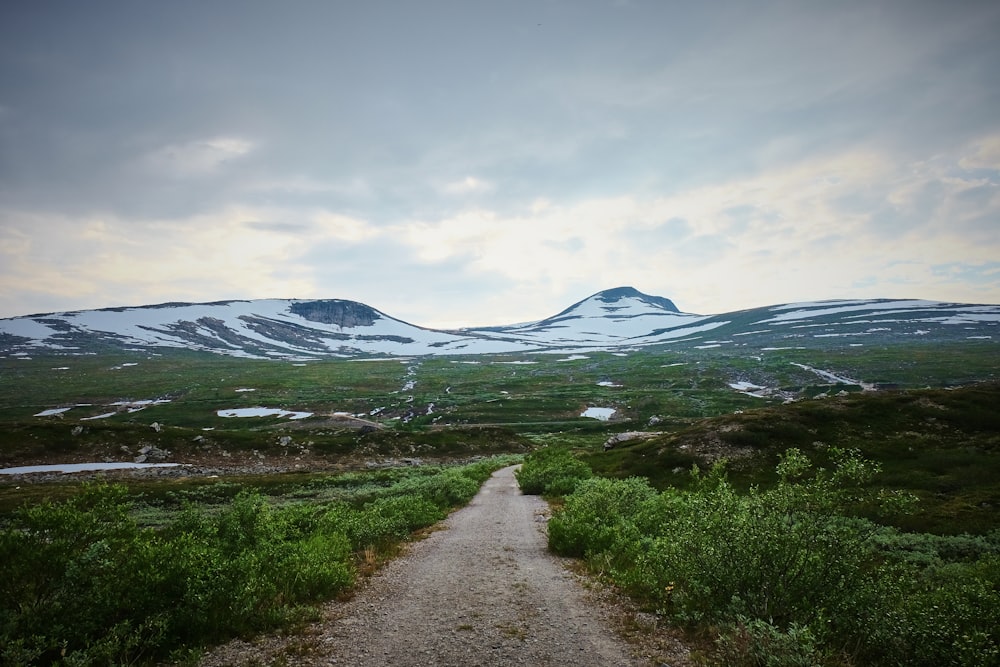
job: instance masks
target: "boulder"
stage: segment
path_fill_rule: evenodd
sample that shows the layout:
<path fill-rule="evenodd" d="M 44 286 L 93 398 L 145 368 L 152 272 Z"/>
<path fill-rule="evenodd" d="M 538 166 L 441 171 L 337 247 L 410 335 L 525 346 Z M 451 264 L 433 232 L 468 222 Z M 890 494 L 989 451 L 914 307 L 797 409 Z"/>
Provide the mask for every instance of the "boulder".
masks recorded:
<path fill-rule="evenodd" d="M 604 446 L 605 451 L 609 450 L 622 443 L 631 441 L 648 439 L 662 434 L 662 432 L 651 432 L 632 431 L 616 434 L 610 437 L 605 441 Z"/>

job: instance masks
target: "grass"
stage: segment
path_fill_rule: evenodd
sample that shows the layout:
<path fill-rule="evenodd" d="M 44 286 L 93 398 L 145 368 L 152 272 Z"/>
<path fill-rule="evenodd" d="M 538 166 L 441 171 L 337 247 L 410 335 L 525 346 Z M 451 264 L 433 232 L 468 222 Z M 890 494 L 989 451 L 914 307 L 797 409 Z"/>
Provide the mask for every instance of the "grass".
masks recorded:
<path fill-rule="evenodd" d="M 369 460 L 406 457 L 434 460 L 517 451 L 553 443 L 587 453 L 589 463 L 602 475 L 647 475 L 658 487 L 678 483 L 694 463 L 704 463 L 708 454 L 754 453 L 753 459 L 734 461 L 730 473 L 738 484 L 766 483 L 779 446 L 795 446 L 819 452 L 823 446 L 857 446 L 882 464 L 886 482 L 914 489 L 924 499 L 925 517 L 941 529 L 956 516 L 962 527 L 993 525 L 981 520 L 997 502 L 992 482 L 995 441 L 995 396 L 971 393 L 939 394 L 945 411 L 926 407 L 896 391 L 933 387 L 941 389 L 1000 378 L 1000 358 L 993 342 L 966 342 L 762 351 L 738 346 L 713 350 L 648 349 L 623 355 L 595 352 L 568 362 L 558 355 L 511 355 L 359 361 L 319 360 L 300 363 L 238 359 L 182 350 L 97 356 L 47 356 L 30 359 L 0 359 L 0 465 L 53 461 L 130 460 L 142 445 L 171 450 L 175 460 L 201 456 L 265 456 L 268 461 L 288 461 L 308 450 L 311 462 L 357 467 Z M 217 410 L 258 406 L 310 412 L 316 416 L 294 422 L 280 418 L 221 418 Z M 843 393 L 849 395 L 783 406 L 781 397 L 761 399 L 731 389 L 738 380 L 778 389 L 802 398 Z M 615 432 L 652 429 L 667 434 L 658 439 L 601 452 L 601 444 Z M 88 421 L 82 418 L 108 413 L 116 401 L 169 399 L 137 412 L 120 411 L 110 418 Z M 829 383 L 804 365 L 891 390 L 861 395 L 859 386 Z M 335 411 L 361 415 L 384 429 L 366 433 L 330 419 Z M 610 423 L 579 417 L 587 406 L 610 407 L 617 411 Z M 0 478 L 0 506 L 26 494 Z M 61 417 L 33 417 L 42 409 L 75 406 Z"/>
<path fill-rule="evenodd" d="M 174 461 L 229 456 L 289 462 L 309 452 L 305 470 L 278 474 L 129 480 L 129 517 L 143 530 L 168 531 L 186 507 L 197 507 L 207 522 L 228 516 L 241 492 L 252 491 L 289 522 L 305 521 L 312 508 L 377 508 L 403 516 L 414 507 L 392 501 L 396 493 L 415 493 L 448 505 L 450 496 L 438 476 L 466 494 L 469 483 L 455 480 L 437 462 L 532 450 L 549 444 L 578 454 L 599 476 L 643 476 L 659 490 L 690 485 L 690 469 L 727 456 L 729 482 L 737 489 L 774 487 L 779 453 L 796 446 L 820 466 L 829 465 L 831 448 L 857 449 L 880 466 L 879 487 L 907 489 L 920 498 L 918 512 L 895 518 L 891 524 L 905 531 L 988 536 L 1000 529 L 1000 357 L 993 342 L 964 342 L 763 351 L 733 347 L 708 351 L 657 349 L 620 355 L 590 352 L 585 359 L 565 361 L 556 355 L 516 355 L 364 361 L 323 360 L 304 363 L 235 359 L 185 351 L 0 360 L 0 465 L 109 459 L 128 460 L 145 444 L 170 451 Z M 75 499 L 81 491 L 78 483 L 27 484 L 0 477 L 0 527 L 18 508 Z M 294 422 L 280 418 L 225 419 L 217 410 L 257 406 L 312 412 L 315 416 Z M 352 559 L 353 572 L 369 573 L 394 552 L 389 544 L 355 543 Z M 801 400 L 784 406 L 782 397 L 756 398 L 730 388 L 738 380 L 778 389 Z M 612 434 L 634 430 L 660 430 L 660 436 L 603 451 L 602 443 Z M 426 465 L 360 472 L 368 461 L 420 458 Z M 802 365 L 881 387 L 879 392 L 862 392 L 859 384 L 832 384 Z M 360 430 L 330 418 L 341 411 L 371 420 L 380 428 Z M 615 418 L 607 423 L 579 417 L 587 406 L 615 408 Z M 169 401 L 134 412 L 109 407 L 112 403 L 155 399 Z M 357 541 L 372 533 L 376 524 L 351 523 Z M 73 406 L 61 417 L 34 417 L 43 409 Z M 873 517 L 873 508 L 860 506 L 856 512 Z M 112 418 L 84 420 L 114 410 Z M 310 466 L 356 470 L 336 473 Z"/>
<path fill-rule="evenodd" d="M 397 553 L 400 542 L 426 531 L 452 509 L 467 503 L 494 470 L 518 461 L 517 457 L 494 457 L 464 466 L 427 466 L 338 475 L 277 476 L 180 484 L 80 485 L 57 502 L 35 500 L 0 515 L 0 546 L 5 566 L 0 598 L 0 662 L 7 664 L 149 664 L 168 655 L 195 651 L 201 645 L 280 628 L 289 629 L 316 617 L 315 604 L 347 592 L 357 574 L 368 574 Z"/>
<path fill-rule="evenodd" d="M 225 419 L 214 414 L 221 409 L 262 406 L 313 412 L 320 416 L 339 411 L 366 415 L 376 410 L 376 419 L 389 423 L 415 421 L 414 425 L 505 424 L 530 433 L 536 424 L 579 423 L 582 410 L 590 404 L 617 408 L 618 418 L 642 424 L 654 415 L 691 420 L 759 406 L 763 400 L 729 390 L 728 383 L 738 380 L 803 392 L 826 391 L 829 383 L 792 363 L 800 363 L 863 381 L 897 387 L 947 386 L 1000 378 L 1000 357 L 992 343 L 967 342 L 948 345 L 903 345 L 825 350 L 742 351 L 738 348 L 711 351 L 646 350 L 623 356 L 593 352 L 585 359 L 562 361 L 555 355 L 491 356 L 362 361 L 318 360 L 299 365 L 288 362 L 238 359 L 185 351 L 129 355 L 0 359 L 0 414 L 4 420 L 32 419 L 42 409 L 89 404 L 71 409 L 63 418 L 71 421 L 112 411 L 109 404 L 130 400 L 170 399 L 165 403 L 105 420 L 114 423 L 158 421 L 173 426 L 238 430 L 285 423 L 279 418 Z M 598 386 L 608 380 L 622 387 Z M 515 366 L 512 361 L 535 362 Z"/>
<path fill-rule="evenodd" d="M 981 533 L 1000 528 L 1000 441 L 1000 384 L 991 383 L 951 390 L 936 389 L 869 393 L 769 407 L 703 420 L 663 436 L 634 444 L 626 443 L 607 452 L 591 451 L 583 457 L 600 474 L 616 477 L 643 476 L 660 488 L 688 485 L 691 465 L 705 466 L 718 457 L 730 458 L 729 477 L 740 488 L 775 483 L 773 469 L 781 452 L 790 447 L 800 448 L 823 465 L 831 448 L 856 449 L 882 467 L 878 485 L 913 492 L 921 499 L 918 512 L 894 520 L 900 528 L 942 533 Z"/>

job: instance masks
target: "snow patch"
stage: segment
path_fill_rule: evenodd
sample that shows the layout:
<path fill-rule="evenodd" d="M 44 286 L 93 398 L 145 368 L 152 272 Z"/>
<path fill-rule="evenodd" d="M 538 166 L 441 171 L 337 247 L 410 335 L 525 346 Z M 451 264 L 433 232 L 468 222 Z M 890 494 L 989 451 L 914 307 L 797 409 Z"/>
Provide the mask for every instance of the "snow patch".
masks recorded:
<path fill-rule="evenodd" d="M 739 391 L 744 392 L 751 390 L 755 390 L 764 389 L 765 387 L 746 381 L 739 381 L 737 382 L 729 383 L 729 387 Z"/>
<path fill-rule="evenodd" d="M 830 382 L 841 384 L 845 384 L 861 386 L 865 391 L 870 391 L 875 389 L 874 385 L 849 378 L 845 376 L 840 376 L 828 371 L 817 369 L 807 365 L 795 362 L 789 362 L 793 365 L 803 369 L 814 373 L 820 377 Z"/>
<path fill-rule="evenodd" d="M 32 416 L 40 417 L 44 417 L 58 415 L 66 412 L 73 407 L 65 407 L 63 408 L 57 408 L 47 409 L 40 412 Z"/>
<path fill-rule="evenodd" d="M 772 309 L 772 311 L 786 309 L 799 308 L 788 312 L 783 312 L 770 319 L 758 321 L 754 324 L 786 323 L 830 315 L 860 311 L 881 311 L 874 313 L 866 313 L 857 317 L 885 314 L 894 314 L 902 311 L 925 310 L 937 309 L 945 305 L 938 302 L 919 300 L 900 300 L 902 301 L 884 302 L 861 301 L 851 302 L 817 302 L 798 304 L 790 304 Z"/>
<path fill-rule="evenodd" d="M 292 420 L 307 418 L 314 414 L 310 412 L 299 412 L 280 409 L 259 407 L 252 408 L 243 408 L 223 410 L 218 410 L 216 414 L 220 417 L 230 418 L 259 417 L 277 416 L 278 417 L 287 417 Z"/>
<path fill-rule="evenodd" d="M 615 414 L 616 409 L 612 408 L 598 407 L 587 407 L 580 416 L 583 417 L 587 417 L 597 419 L 601 421 L 607 421 Z"/>
<path fill-rule="evenodd" d="M 118 413 L 114 412 L 109 412 L 111 413 L 106 413 L 94 416 L 81 418 L 80 421 L 94 420 L 101 419 L 109 418 L 114 416 Z"/>
<path fill-rule="evenodd" d="M 172 401 L 169 399 L 147 399 L 149 400 L 126 401 L 113 402 L 111 405 L 117 407 L 124 407 L 130 413 L 141 411 L 150 406 L 165 404 Z"/>

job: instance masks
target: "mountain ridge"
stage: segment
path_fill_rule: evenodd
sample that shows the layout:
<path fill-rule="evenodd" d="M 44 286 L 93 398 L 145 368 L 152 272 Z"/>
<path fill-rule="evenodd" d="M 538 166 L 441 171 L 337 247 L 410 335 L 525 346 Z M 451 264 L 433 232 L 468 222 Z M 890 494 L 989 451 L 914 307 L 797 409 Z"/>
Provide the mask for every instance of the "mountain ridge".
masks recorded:
<path fill-rule="evenodd" d="M 813 301 L 754 308 L 715 315 L 682 313 L 669 298 L 644 294 L 633 287 L 623 286 L 597 292 L 548 318 L 521 324 L 446 330 L 419 326 L 391 316 L 367 304 L 344 299 L 285 299 L 229 300 L 200 303 L 181 302 L 48 313 L 0 319 L 0 354 L 23 356 L 33 352 L 76 354 L 129 349 L 184 348 L 254 358 L 345 357 L 492 354 L 612 350 L 670 345 L 701 350 L 726 347 L 831 346 L 838 342 L 859 347 L 870 341 L 899 342 L 909 339 L 1000 341 L 1000 305 L 961 304 L 911 299 L 866 299 Z"/>

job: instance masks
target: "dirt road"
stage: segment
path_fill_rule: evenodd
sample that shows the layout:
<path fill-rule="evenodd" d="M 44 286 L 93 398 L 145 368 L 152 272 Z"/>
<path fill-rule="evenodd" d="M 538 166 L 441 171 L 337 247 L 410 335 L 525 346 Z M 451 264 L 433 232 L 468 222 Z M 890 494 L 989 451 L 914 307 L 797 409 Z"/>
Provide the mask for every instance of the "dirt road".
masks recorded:
<path fill-rule="evenodd" d="M 595 667 L 660 664 L 660 660 L 634 656 L 635 649 L 618 637 L 606 621 L 606 612 L 590 598 L 578 579 L 547 551 L 543 527 L 548 505 L 537 497 L 521 495 L 511 467 L 495 473 L 469 506 L 451 515 L 443 529 L 412 545 L 406 554 L 385 567 L 349 602 L 328 605 L 324 622 L 316 625 L 311 637 L 296 646 L 263 643 L 230 645 L 209 656 L 203 665 L 268 664 L 276 660 L 276 650 L 287 664 L 367 666 L 432 667 L 555 666 Z"/>

